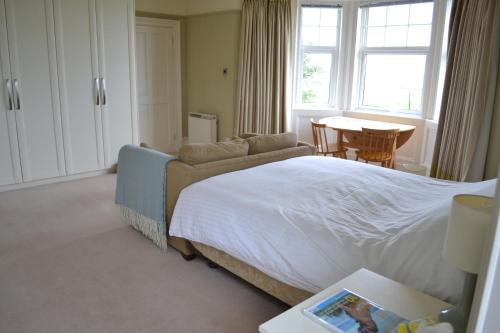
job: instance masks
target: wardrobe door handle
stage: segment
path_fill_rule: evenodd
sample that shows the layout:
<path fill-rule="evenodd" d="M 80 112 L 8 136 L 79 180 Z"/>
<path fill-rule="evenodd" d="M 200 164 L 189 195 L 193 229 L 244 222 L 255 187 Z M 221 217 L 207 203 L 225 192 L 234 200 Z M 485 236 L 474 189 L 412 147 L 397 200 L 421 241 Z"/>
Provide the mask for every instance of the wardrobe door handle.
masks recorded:
<path fill-rule="evenodd" d="M 7 98 L 7 109 L 9 110 L 13 110 L 12 100 L 12 87 L 10 79 L 6 79 L 5 82 L 5 94 Z"/>
<path fill-rule="evenodd" d="M 99 79 L 97 78 L 94 79 L 95 97 L 95 105 L 100 105 L 100 88 Z"/>
<path fill-rule="evenodd" d="M 14 79 L 13 81 L 14 95 L 15 99 L 14 108 L 18 110 L 20 110 L 21 107 L 20 102 L 19 85 L 18 79 Z"/>
<path fill-rule="evenodd" d="M 107 94 L 106 87 L 106 80 L 104 78 L 100 78 L 101 93 L 101 97 L 102 105 L 106 105 Z"/>

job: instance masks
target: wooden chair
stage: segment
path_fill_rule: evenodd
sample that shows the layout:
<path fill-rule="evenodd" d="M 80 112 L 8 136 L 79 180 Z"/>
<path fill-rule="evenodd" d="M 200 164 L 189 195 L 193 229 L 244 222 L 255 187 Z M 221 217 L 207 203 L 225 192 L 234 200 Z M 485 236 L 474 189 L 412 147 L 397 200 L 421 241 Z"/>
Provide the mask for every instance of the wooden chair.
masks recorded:
<path fill-rule="evenodd" d="M 317 149 L 319 154 L 326 156 L 330 154 L 334 157 L 339 157 L 347 160 L 347 154 L 346 156 L 347 148 L 339 149 L 336 143 L 328 143 L 326 131 L 327 127 L 326 125 L 318 123 L 311 119 L 312 130 L 313 138 L 313 142 Z"/>
<path fill-rule="evenodd" d="M 366 161 L 366 163 L 371 162 L 377 162 L 381 163 L 382 167 L 387 167 L 394 168 L 394 160 L 396 148 L 396 141 L 399 134 L 399 129 L 382 130 L 362 128 L 362 131 L 359 150 L 356 153 L 356 160 L 361 159 Z"/>

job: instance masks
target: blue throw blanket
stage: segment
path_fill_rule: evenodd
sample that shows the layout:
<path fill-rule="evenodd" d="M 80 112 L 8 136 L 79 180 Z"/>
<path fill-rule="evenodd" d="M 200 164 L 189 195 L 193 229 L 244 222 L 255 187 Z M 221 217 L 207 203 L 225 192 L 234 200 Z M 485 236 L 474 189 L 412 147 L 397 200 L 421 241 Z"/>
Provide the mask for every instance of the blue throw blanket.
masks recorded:
<path fill-rule="evenodd" d="M 121 148 L 118 159 L 118 170 L 115 202 L 132 210 L 148 218 L 161 223 L 163 229 L 165 222 L 166 210 L 165 206 L 167 178 L 167 164 L 176 157 L 159 152 L 152 149 L 144 148 L 132 145 L 126 145 Z"/>

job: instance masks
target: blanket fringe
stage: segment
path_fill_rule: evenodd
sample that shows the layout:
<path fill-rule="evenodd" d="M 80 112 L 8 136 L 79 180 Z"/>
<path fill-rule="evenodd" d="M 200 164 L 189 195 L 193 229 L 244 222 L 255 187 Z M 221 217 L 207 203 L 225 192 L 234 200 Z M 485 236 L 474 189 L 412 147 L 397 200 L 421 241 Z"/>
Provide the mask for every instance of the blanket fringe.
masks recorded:
<path fill-rule="evenodd" d="M 121 205 L 119 205 L 121 212 L 126 223 L 130 225 L 135 229 L 151 240 L 155 244 L 163 250 L 167 250 L 167 241 L 166 232 L 163 226 L 165 223 L 165 221 L 156 221 L 146 217 L 133 210 Z"/>

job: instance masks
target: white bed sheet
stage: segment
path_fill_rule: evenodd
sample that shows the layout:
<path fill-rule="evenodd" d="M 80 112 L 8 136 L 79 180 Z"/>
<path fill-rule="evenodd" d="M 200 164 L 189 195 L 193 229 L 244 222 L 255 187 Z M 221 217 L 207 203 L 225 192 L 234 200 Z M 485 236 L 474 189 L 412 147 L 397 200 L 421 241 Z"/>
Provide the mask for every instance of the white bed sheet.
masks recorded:
<path fill-rule="evenodd" d="M 467 193 L 494 196 L 496 180 L 476 183 L 461 183 L 441 181 L 361 163 L 326 157 L 309 156 L 290 159 L 213 177 L 193 184 L 183 190 L 176 205 L 170 227 L 170 235 L 185 238 L 217 248 L 255 267 L 276 279 L 296 287 L 316 293 L 363 267 L 443 299 L 451 301 L 457 300 L 463 281 L 463 273 L 445 261 L 441 254 L 452 197 L 456 194 Z"/>

